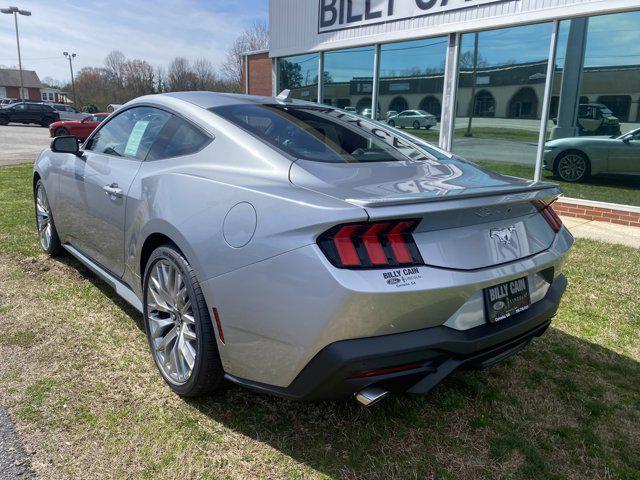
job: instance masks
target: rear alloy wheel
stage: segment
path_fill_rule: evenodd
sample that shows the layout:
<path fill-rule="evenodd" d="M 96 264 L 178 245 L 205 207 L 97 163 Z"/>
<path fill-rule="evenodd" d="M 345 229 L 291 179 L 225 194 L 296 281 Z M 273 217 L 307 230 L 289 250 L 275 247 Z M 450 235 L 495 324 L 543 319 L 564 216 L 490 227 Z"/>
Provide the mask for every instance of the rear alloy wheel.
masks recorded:
<path fill-rule="evenodd" d="M 43 127 L 48 128 L 53 122 L 54 121 L 50 118 L 45 118 L 41 123 L 40 125 Z"/>
<path fill-rule="evenodd" d="M 40 246 L 45 252 L 52 256 L 59 255 L 62 251 L 62 247 L 56 230 L 47 196 L 42 181 L 38 180 L 35 190 L 35 210 L 37 227 Z"/>
<path fill-rule="evenodd" d="M 145 324 L 149 345 L 156 364 L 165 382 L 179 395 L 192 397 L 210 393 L 221 387 L 224 375 L 219 356 L 213 327 L 202 292 L 193 270 L 179 251 L 169 244 L 155 250 L 150 257 L 144 279 L 144 306 Z"/>
<path fill-rule="evenodd" d="M 9 121 L 7 117 L 0 117 L 0 125 L 8 125 Z"/>
<path fill-rule="evenodd" d="M 567 182 L 579 182 L 585 180 L 589 175 L 590 166 L 588 160 L 585 155 L 579 152 L 568 152 L 561 155 L 557 161 L 556 172 L 559 178 Z"/>
<path fill-rule="evenodd" d="M 56 137 L 60 136 L 64 136 L 69 134 L 68 130 L 66 128 L 62 127 L 57 127 L 54 133 Z"/>
<path fill-rule="evenodd" d="M 391 120 L 388 123 L 388 124 L 390 127 L 394 127 L 396 126 L 395 121 Z"/>
<path fill-rule="evenodd" d="M 418 121 L 414 121 L 413 126 L 414 129 L 420 129 L 420 123 Z"/>

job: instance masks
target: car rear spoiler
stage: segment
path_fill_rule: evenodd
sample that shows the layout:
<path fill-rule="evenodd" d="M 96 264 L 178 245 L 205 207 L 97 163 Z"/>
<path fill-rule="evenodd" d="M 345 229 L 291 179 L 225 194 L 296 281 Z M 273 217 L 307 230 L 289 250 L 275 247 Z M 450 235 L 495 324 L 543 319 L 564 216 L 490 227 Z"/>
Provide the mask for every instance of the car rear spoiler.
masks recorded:
<path fill-rule="evenodd" d="M 547 203 L 551 203 L 561 196 L 561 192 L 557 185 L 546 183 L 525 188 L 498 190 L 490 192 L 479 193 L 473 192 L 468 194 L 434 197 L 428 197 L 408 196 L 404 198 L 366 199 L 347 199 L 348 202 L 366 209 L 371 219 L 384 218 L 397 215 L 425 214 L 431 211 L 436 212 L 470 209 L 512 204 L 537 200 L 541 200 Z"/>

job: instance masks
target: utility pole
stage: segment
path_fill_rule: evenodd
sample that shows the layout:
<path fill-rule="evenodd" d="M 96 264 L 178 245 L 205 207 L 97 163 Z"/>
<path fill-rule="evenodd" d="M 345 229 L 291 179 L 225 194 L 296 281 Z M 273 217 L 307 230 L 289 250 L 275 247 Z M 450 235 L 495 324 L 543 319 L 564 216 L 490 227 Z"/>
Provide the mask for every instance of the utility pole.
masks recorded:
<path fill-rule="evenodd" d="M 72 63 L 72 59 L 76 57 L 76 53 L 70 53 L 65 51 L 63 54 L 66 58 L 68 58 L 70 69 L 72 88 L 73 98 L 75 107 L 79 109 L 79 104 L 76 95 L 74 80 L 73 68 Z"/>
<path fill-rule="evenodd" d="M 19 34 L 17 16 L 18 14 L 26 16 L 30 16 L 32 12 L 25 10 L 21 10 L 17 7 L 11 7 L 0 9 L 0 12 L 4 14 L 13 14 L 14 18 L 16 37 L 18 56 L 19 70 L 20 84 L 20 88 L 19 99 L 24 101 L 24 86 L 22 69 L 21 58 L 20 46 L 19 39 Z"/>

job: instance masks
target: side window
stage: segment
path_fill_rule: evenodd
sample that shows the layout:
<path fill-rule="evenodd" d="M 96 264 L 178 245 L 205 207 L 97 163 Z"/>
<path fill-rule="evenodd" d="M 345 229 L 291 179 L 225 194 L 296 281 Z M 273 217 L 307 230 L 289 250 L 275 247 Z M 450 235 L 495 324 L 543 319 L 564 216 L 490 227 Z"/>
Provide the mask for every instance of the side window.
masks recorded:
<path fill-rule="evenodd" d="M 27 110 L 31 112 L 39 112 L 45 109 L 41 107 L 42 106 L 32 104 L 28 104 L 27 106 Z"/>
<path fill-rule="evenodd" d="M 197 128 L 186 121 L 174 115 L 173 114 L 165 126 L 156 139 L 147 157 L 147 160 L 156 160 L 186 155 L 192 154 L 198 151 L 211 141 L 210 137 Z"/>
<path fill-rule="evenodd" d="M 158 135 L 172 115 L 159 109 L 148 107 L 134 107 L 119 114 L 106 124 L 96 133 L 87 149 L 99 153 L 143 160 L 146 156 Z"/>

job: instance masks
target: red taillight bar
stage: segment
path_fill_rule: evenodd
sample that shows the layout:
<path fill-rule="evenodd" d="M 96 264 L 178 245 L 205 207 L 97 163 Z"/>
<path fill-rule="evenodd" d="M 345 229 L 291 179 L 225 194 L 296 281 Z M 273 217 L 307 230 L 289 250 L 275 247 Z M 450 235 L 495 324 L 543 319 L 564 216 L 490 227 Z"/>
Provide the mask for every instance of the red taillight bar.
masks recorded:
<path fill-rule="evenodd" d="M 357 253 L 351 236 L 358 230 L 360 229 L 360 225 L 348 225 L 343 227 L 335 233 L 333 240 L 339 256 L 341 263 L 346 266 L 354 266 L 362 264 Z"/>
<path fill-rule="evenodd" d="M 555 233 L 559 232 L 563 225 L 562 221 L 556 212 L 552 208 L 553 201 L 549 203 L 546 203 L 541 200 L 534 200 L 533 203 L 534 205 L 543 216 L 549 225 Z"/>
<path fill-rule="evenodd" d="M 388 268 L 398 266 L 423 265 L 424 263 L 413 238 L 412 233 L 420 221 L 412 218 L 405 220 L 355 223 L 339 225 L 322 234 L 318 239 L 318 245 L 334 266 L 341 268 Z"/>
<path fill-rule="evenodd" d="M 364 372 L 353 375 L 348 378 L 352 379 L 363 378 L 374 376 L 382 375 L 410 370 L 416 369 L 422 367 L 422 365 L 418 363 L 413 363 L 392 367 L 376 370 Z"/>

